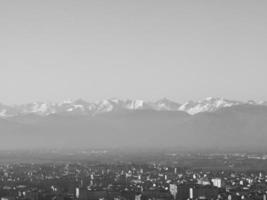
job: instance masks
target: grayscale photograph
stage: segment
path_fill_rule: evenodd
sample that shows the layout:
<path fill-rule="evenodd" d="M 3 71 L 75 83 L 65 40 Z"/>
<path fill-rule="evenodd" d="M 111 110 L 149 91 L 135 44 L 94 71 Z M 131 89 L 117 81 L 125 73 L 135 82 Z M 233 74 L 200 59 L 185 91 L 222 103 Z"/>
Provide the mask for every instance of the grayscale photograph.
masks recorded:
<path fill-rule="evenodd" d="M 0 0 L 0 200 L 267 200 L 267 1 L 263 0 L 80 0 Z"/>

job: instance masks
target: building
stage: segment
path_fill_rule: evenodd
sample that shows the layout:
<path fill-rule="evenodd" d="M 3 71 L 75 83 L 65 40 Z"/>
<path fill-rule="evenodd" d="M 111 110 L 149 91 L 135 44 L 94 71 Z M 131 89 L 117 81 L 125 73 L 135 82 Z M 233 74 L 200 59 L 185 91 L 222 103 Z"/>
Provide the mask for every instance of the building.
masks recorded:
<path fill-rule="evenodd" d="M 222 182 L 221 178 L 214 178 L 210 181 L 213 183 L 213 186 L 220 188 L 222 187 Z"/>

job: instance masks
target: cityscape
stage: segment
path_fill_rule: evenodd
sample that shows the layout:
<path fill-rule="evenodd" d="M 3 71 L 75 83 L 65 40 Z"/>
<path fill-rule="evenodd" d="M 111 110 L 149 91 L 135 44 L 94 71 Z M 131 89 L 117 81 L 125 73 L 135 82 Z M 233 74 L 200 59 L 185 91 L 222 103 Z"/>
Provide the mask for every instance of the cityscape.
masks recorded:
<path fill-rule="evenodd" d="M 260 200 L 266 200 L 267 190 L 267 154 L 261 153 L 218 153 L 196 152 L 186 152 L 178 153 L 171 151 L 147 151 L 143 150 L 141 154 L 136 150 L 120 152 L 122 150 L 67 150 L 57 150 L 33 152 L 29 151 L 20 152 L 1 152 L 1 158 L 6 164 L 0 164 L 0 190 L 1 200 L 92 200 L 181 200 L 192 199 L 235 200 L 251 199 Z"/>
<path fill-rule="evenodd" d="M 0 0 L 0 200 L 267 200 L 267 14 L 267 0 L 256 1 L 250 0 Z"/>

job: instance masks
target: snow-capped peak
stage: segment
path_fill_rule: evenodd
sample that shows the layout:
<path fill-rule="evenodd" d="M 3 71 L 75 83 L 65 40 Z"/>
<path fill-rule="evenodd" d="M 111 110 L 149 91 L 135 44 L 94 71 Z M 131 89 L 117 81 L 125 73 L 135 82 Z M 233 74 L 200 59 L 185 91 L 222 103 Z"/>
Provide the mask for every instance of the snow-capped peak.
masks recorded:
<path fill-rule="evenodd" d="M 145 102 L 142 100 L 132 100 L 129 107 L 126 107 L 132 110 L 140 109 L 143 108 Z"/>
<path fill-rule="evenodd" d="M 267 105 L 267 101 L 261 101 L 263 100 L 258 101 L 254 100 L 249 100 L 247 103 L 251 105 Z"/>
<path fill-rule="evenodd" d="M 234 105 L 238 105 L 242 103 L 238 101 L 227 100 L 227 99 L 217 97 L 217 98 L 210 97 L 206 98 L 207 99 L 196 101 L 189 101 L 181 105 L 179 109 L 180 111 L 184 111 L 192 115 L 202 112 L 213 112 L 219 109 L 227 107 L 230 107 Z"/>
<path fill-rule="evenodd" d="M 178 103 L 170 100 L 166 98 L 164 98 L 159 100 L 154 104 L 156 104 L 156 108 L 159 110 L 177 111 L 181 105 L 181 104 Z"/>
<path fill-rule="evenodd" d="M 236 101 L 226 99 L 218 97 L 208 97 L 198 101 L 190 101 L 180 104 L 174 101 L 164 98 L 154 102 L 150 101 L 138 100 L 123 100 L 114 98 L 110 99 L 106 99 L 94 102 L 88 102 L 84 100 L 80 99 L 76 100 L 71 100 L 63 101 L 58 103 L 36 102 L 21 105 L 11 106 L 0 104 L 0 117 L 4 118 L 21 115 L 32 114 L 46 116 L 53 114 L 73 114 L 88 115 L 92 116 L 103 113 L 120 111 L 121 110 L 145 110 L 168 111 L 183 111 L 188 113 L 192 115 L 202 112 L 214 112 L 222 108 L 229 107 L 236 105 L 244 104 L 255 105 L 260 105 L 267 106 L 267 101 L 255 101 L 251 100 L 246 102 Z"/>

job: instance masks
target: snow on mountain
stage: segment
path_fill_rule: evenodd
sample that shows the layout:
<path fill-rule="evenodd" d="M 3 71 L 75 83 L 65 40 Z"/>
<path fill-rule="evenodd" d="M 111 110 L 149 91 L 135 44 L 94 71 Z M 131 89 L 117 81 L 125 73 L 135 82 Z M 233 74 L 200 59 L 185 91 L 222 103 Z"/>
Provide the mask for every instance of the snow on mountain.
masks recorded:
<path fill-rule="evenodd" d="M 157 110 L 162 110 L 173 111 L 177 111 L 181 105 L 181 104 L 178 103 L 170 100 L 166 98 L 162 98 L 164 99 L 161 99 L 155 102 L 156 111 Z"/>
<path fill-rule="evenodd" d="M 105 100 L 107 99 L 99 101 L 96 104 L 96 113 L 99 113 L 110 112 L 115 109 L 116 104 L 117 103 L 111 100 Z"/>
<path fill-rule="evenodd" d="M 0 117 L 6 117 L 7 115 L 7 106 L 6 106 L 2 104 L 0 104 Z"/>
<path fill-rule="evenodd" d="M 251 105 L 263 105 L 267 106 L 267 101 L 261 101 L 249 100 L 247 103 Z"/>
<path fill-rule="evenodd" d="M 19 111 L 15 108 L 14 107 L 2 104 L 0 104 L 0 117 L 3 118 L 9 117 L 12 116 L 19 114 Z"/>
<path fill-rule="evenodd" d="M 105 100 L 99 101 L 96 103 L 96 107 L 95 114 L 108 112 L 122 110 L 133 110 L 150 109 L 154 109 L 152 103 L 143 101 L 144 100 L 127 100 L 111 99 L 107 99 Z"/>
<path fill-rule="evenodd" d="M 7 110 L 6 109 L 2 109 L 0 112 L 0 117 L 5 117 L 7 114 Z"/>
<path fill-rule="evenodd" d="M 21 105 L 9 106 L 0 103 L 0 117 L 4 118 L 21 115 L 34 114 L 42 116 L 47 116 L 53 114 L 67 114 L 88 115 L 92 116 L 103 113 L 120 111 L 123 110 L 145 110 L 168 111 L 183 111 L 188 113 L 192 115 L 202 112 L 214 112 L 222 108 L 229 107 L 236 105 L 244 104 L 255 105 L 262 105 L 267 106 L 267 101 L 254 101 L 252 100 L 245 102 L 229 100 L 222 98 L 217 98 L 209 97 L 203 100 L 195 101 L 189 101 L 183 104 L 178 103 L 165 98 L 153 102 L 149 101 L 139 100 L 133 100 L 110 99 L 106 99 L 94 102 L 88 102 L 84 100 L 80 99 L 76 100 L 69 100 L 56 103 L 35 102 Z"/>
<path fill-rule="evenodd" d="M 41 102 L 35 102 L 31 103 L 19 106 L 16 106 L 17 109 L 20 114 L 34 114 L 45 115 L 49 115 L 55 113 L 55 109 L 54 111 L 53 108 L 52 104 L 45 103 Z"/>
<path fill-rule="evenodd" d="M 134 101 L 130 101 L 129 105 L 125 106 L 127 108 L 131 110 L 135 110 L 144 108 L 145 102 L 142 100 L 132 100 Z"/>
<path fill-rule="evenodd" d="M 189 101 L 181 105 L 179 108 L 180 111 L 184 111 L 192 115 L 202 112 L 213 112 L 217 110 L 222 108 L 229 107 L 236 105 L 242 104 L 242 102 L 229 100 L 221 98 L 215 98 L 209 97 L 205 99 L 198 101 Z"/>

